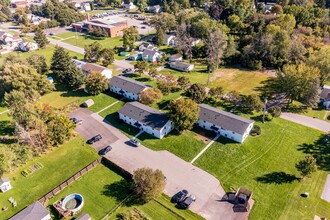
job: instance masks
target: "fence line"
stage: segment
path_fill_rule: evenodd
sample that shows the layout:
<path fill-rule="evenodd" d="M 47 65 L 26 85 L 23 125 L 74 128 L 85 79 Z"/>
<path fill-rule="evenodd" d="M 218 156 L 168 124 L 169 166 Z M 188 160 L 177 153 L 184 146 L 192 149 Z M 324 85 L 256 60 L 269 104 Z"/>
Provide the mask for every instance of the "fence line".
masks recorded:
<path fill-rule="evenodd" d="M 89 164 L 66 180 L 50 191 L 43 196 L 38 200 L 39 202 L 44 204 L 45 202 L 46 201 L 51 198 L 58 194 L 58 193 L 67 187 L 86 173 L 100 163 L 102 158 L 100 158 L 96 160 Z"/>

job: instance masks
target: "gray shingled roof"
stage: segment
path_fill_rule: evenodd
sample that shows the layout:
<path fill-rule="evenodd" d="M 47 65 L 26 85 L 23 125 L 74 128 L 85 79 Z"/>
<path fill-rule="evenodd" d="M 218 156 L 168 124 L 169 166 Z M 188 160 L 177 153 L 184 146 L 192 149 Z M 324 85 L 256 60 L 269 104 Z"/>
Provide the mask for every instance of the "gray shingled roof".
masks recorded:
<path fill-rule="evenodd" d="M 239 134 L 243 135 L 246 130 L 250 124 L 254 122 L 253 120 L 250 120 L 240 116 L 224 111 L 218 109 L 204 104 L 199 104 L 200 108 L 199 119 L 205 121 L 209 122 L 221 127 Z"/>
<path fill-rule="evenodd" d="M 124 115 L 154 129 L 159 130 L 165 126 L 165 125 L 169 120 L 169 119 L 166 114 L 163 113 L 158 110 L 152 108 L 148 106 L 135 101 L 136 102 L 129 102 L 124 105 L 118 112 Z"/>
<path fill-rule="evenodd" d="M 123 76 L 115 76 L 111 78 L 110 83 L 109 85 L 118 87 L 128 92 L 135 93 L 133 94 L 137 94 L 141 93 L 145 88 L 151 87 L 142 83 Z"/>
<path fill-rule="evenodd" d="M 48 210 L 38 201 L 30 205 L 9 219 L 10 220 L 40 220 L 42 219 L 49 214 L 50 214 Z"/>
<path fill-rule="evenodd" d="M 320 97 L 324 99 L 329 99 L 330 97 L 330 87 L 326 86 L 325 85 L 321 92 Z"/>
<path fill-rule="evenodd" d="M 177 67 L 186 69 L 187 68 L 191 65 L 192 65 L 192 64 L 184 62 L 178 61 L 176 61 L 171 64 L 173 67 Z"/>
<path fill-rule="evenodd" d="M 172 55 L 168 58 L 177 59 L 182 58 L 182 55 L 180 54 L 175 54 L 173 55 Z"/>
<path fill-rule="evenodd" d="M 147 49 L 146 48 L 143 52 L 142 56 L 145 56 L 152 57 L 157 53 L 159 53 L 155 50 Z"/>
<path fill-rule="evenodd" d="M 2 185 L 2 184 L 10 181 L 9 178 L 3 177 L 5 178 L 0 178 L 0 185 Z"/>
<path fill-rule="evenodd" d="M 102 72 L 102 71 L 107 69 L 108 68 L 95 64 L 91 63 L 87 63 L 82 66 L 82 70 L 88 72 L 88 73 L 95 72 Z"/>

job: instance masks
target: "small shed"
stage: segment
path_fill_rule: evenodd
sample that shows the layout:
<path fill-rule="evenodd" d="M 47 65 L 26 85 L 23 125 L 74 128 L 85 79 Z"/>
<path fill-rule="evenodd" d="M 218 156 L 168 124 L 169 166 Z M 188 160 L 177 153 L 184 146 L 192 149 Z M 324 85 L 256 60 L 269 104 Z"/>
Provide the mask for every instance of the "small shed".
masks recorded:
<path fill-rule="evenodd" d="M 13 186 L 11 186 L 9 178 L 0 178 L 0 188 L 1 192 L 5 192 L 13 188 L 11 187 Z"/>
<path fill-rule="evenodd" d="M 91 99 L 89 99 L 85 101 L 82 105 L 84 107 L 88 108 L 92 106 L 93 104 L 94 106 L 94 101 Z"/>
<path fill-rule="evenodd" d="M 48 78 L 47 76 L 47 80 L 52 84 L 54 83 L 53 77 L 49 76 Z"/>

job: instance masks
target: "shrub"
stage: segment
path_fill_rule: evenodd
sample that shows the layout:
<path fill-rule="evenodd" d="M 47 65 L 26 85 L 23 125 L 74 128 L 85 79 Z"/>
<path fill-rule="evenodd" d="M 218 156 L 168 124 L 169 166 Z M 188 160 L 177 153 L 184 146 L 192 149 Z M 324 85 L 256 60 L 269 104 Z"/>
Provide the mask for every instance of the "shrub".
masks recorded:
<path fill-rule="evenodd" d="M 261 130 L 260 126 L 256 125 L 254 125 L 250 132 L 250 135 L 255 136 L 260 135 L 261 134 Z"/>
<path fill-rule="evenodd" d="M 268 121 L 272 121 L 273 117 L 271 114 L 266 114 L 265 116 L 265 120 Z"/>
<path fill-rule="evenodd" d="M 268 109 L 268 113 L 270 113 L 272 117 L 277 118 L 275 117 L 279 117 L 281 114 L 281 108 L 278 106 L 274 106 L 272 107 L 271 107 Z"/>

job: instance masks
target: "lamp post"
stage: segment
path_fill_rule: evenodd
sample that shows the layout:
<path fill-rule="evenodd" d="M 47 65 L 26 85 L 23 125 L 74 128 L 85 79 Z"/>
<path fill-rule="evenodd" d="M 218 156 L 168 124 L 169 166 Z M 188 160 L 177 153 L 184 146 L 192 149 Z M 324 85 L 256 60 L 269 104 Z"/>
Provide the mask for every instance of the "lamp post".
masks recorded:
<path fill-rule="evenodd" d="M 263 123 L 265 123 L 265 116 L 267 105 L 267 103 L 268 101 L 266 97 L 264 100 L 264 105 L 263 118 Z"/>

